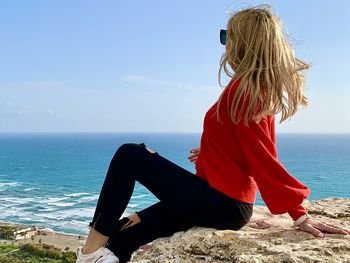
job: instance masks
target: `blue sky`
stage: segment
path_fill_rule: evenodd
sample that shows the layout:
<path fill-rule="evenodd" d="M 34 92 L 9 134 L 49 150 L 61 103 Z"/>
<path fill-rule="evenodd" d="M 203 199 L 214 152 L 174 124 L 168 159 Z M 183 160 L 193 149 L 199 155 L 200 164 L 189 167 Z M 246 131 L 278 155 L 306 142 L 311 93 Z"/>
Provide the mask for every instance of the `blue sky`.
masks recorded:
<path fill-rule="evenodd" d="M 350 58 L 350 1 L 340 0 L 334 2 L 309 0 L 305 1 L 187 1 L 183 0 L 171 1 L 152 0 L 146 1 L 37 1 L 0 1 L 0 59 L 0 132 L 71 131 L 94 132 L 100 131 L 121 132 L 201 132 L 205 113 L 224 89 L 219 86 L 217 78 L 220 58 L 225 49 L 219 42 L 219 30 L 226 27 L 227 20 L 226 9 L 234 10 L 261 3 L 272 3 L 274 12 L 283 20 L 285 30 L 291 37 L 298 57 L 312 63 L 312 68 L 308 74 L 306 95 L 309 99 L 308 109 L 301 108 L 292 119 L 279 124 L 280 114 L 276 115 L 276 132 L 350 133 L 350 87 L 349 83 L 350 69 L 348 62 Z M 230 80 L 223 76 L 223 84 Z"/>

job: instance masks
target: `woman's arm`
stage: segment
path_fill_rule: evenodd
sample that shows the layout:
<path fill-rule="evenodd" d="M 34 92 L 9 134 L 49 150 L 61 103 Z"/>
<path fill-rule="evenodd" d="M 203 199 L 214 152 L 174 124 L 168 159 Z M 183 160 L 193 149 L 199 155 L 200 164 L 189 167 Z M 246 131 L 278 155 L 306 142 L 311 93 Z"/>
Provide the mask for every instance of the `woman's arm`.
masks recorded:
<path fill-rule="evenodd" d="M 268 119 L 264 118 L 260 123 L 253 122 L 249 123 L 249 127 L 245 127 L 243 122 L 237 123 L 237 134 L 243 151 L 247 160 L 251 174 L 254 178 L 260 191 L 261 196 L 272 214 L 280 214 L 288 212 L 297 225 L 297 229 L 311 233 L 318 237 L 324 237 L 322 232 L 346 234 L 350 234 L 349 230 L 342 229 L 336 226 L 328 224 L 324 222 L 319 222 L 308 218 L 307 210 L 302 206 L 302 202 L 311 193 L 310 189 L 300 182 L 290 174 L 278 160 L 276 146 L 270 135 L 270 129 Z"/>
<path fill-rule="evenodd" d="M 267 116 L 258 123 L 252 120 L 247 128 L 241 120 L 237 125 L 237 135 L 244 155 L 252 176 L 256 182 L 262 197 L 262 198 L 272 214 L 282 214 L 291 211 L 291 215 L 294 220 L 300 215 L 300 206 L 304 199 L 308 197 L 311 191 L 307 186 L 303 184 L 290 174 L 278 159 L 276 146 L 270 135 L 270 124 Z"/>

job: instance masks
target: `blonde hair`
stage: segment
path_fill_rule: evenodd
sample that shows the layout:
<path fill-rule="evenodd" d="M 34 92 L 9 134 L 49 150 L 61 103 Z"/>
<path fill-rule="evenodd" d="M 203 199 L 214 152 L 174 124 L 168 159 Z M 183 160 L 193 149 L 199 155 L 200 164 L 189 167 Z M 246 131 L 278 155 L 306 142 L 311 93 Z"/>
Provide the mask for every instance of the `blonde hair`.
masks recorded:
<path fill-rule="evenodd" d="M 239 79 L 239 83 L 235 95 L 231 104 L 229 116 L 233 123 L 237 124 L 241 119 L 243 107 L 240 108 L 239 116 L 237 116 L 238 105 L 244 95 L 244 103 L 248 93 L 250 97 L 247 103 L 244 115 L 244 123 L 247 127 L 250 120 L 255 120 L 258 122 L 266 115 L 275 114 L 282 111 L 281 123 L 296 113 L 298 104 L 302 104 L 306 108 L 308 103 L 307 99 L 303 94 L 305 77 L 302 71 L 310 68 L 310 64 L 304 62 L 296 57 L 293 49 L 289 43 L 282 28 L 282 21 L 270 11 L 271 5 L 260 5 L 255 7 L 244 9 L 233 14 L 228 21 L 227 26 L 227 34 L 226 51 L 221 58 L 218 78 L 220 87 L 223 87 L 220 82 L 221 71 L 223 67 L 226 74 L 232 78 L 230 82 L 226 87 L 219 98 L 216 111 L 217 115 L 217 119 L 219 122 L 219 106 L 224 93 L 226 89 L 230 88 L 235 81 Z M 231 74 L 227 68 L 227 63 L 235 73 Z M 288 94 L 288 98 L 284 95 L 284 91 Z M 261 112 L 256 111 L 261 108 Z"/>

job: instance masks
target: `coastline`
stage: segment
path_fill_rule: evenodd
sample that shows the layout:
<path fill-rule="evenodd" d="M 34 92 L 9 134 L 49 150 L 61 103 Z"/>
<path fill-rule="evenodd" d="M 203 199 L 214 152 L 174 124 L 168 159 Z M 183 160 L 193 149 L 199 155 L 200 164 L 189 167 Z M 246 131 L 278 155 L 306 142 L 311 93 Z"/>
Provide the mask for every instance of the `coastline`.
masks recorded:
<path fill-rule="evenodd" d="M 0 221 L 0 227 L 4 226 L 8 226 L 19 227 L 19 230 L 29 228 L 35 228 L 39 230 L 34 236 L 34 241 L 30 238 L 18 239 L 19 240 L 11 239 L 0 239 L 0 244 L 11 244 L 12 242 L 18 244 L 24 244 L 28 243 L 33 244 L 39 244 L 39 240 L 41 239 L 42 243 L 55 246 L 56 247 L 63 250 L 66 250 L 75 252 L 80 244 L 86 240 L 86 236 L 55 231 L 49 228 L 43 227 L 39 227 L 34 224 L 27 224 L 19 223 L 4 221 Z M 68 247 L 70 249 L 65 249 Z"/>
<path fill-rule="evenodd" d="M 315 239 L 310 233 L 299 233 L 293 229 L 292 224 L 293 222 L 289 215 L 285 214 L 277 215 L 272 215 L 265 206 L 255 205 L 252 218 L 248 224 L 240 231 L 234 232 L 237 237 L 244 238 L 250 237 L 249 240 L 255 240 L 259 235 L 259 240 L 266 245 L 277 245 L 273 242 L 279 242 L 284 245 L 280 247 L 281 252 L 290 250 L 296 241 L 305 245 L 312 252 L 314 248 L 312 244 L 320 245 L 326 249 L 331 245 L 327 243 L 327 239 L 338 245 L 342 246 L 346 250 L 334 251 L 330 254 L 334 256 L 350 250 L 350 238 L 337 234 L 327 235 L 328 238 L 320 239 Z M 13 242 L 16 244 L 38 244 L 40 239 L 43 244 L 51 245 L 63 250 L 75 252 L 80 244 L 86 241 L 87 236 L 54 231 L 49 228 L 35 226 L 34 224 L 28 224 L 0 221 L 0 226 L 14 226 L 23 229 L 34 227 L 41 231 L 35 235 L 34 239 L 28 238 L 16 240 L 0 239 L 0 245 L 5 244 L 10 244 Z M 330 197 L 318 200 L 304 200 L 303 204 L 314 218 L 327 221 L 329 223 L 350 229 L 350 212 L 348 209 L 350 206 L 350 198 Z M 152 250 L 152 245 L 179 235 L 180 233 L 167 237 L 159 238 L 159 240 L 154 242 L 153 241 L 140 247 L 136 254 L 142 255 L 148 250 Z M 290 255 L 300 255 L 293 248 Z M 194 231 L 199 228 L 195 227 L 188 232 Z M 311 240 L 313 240 L 311 244 L 307 243 Z"/>

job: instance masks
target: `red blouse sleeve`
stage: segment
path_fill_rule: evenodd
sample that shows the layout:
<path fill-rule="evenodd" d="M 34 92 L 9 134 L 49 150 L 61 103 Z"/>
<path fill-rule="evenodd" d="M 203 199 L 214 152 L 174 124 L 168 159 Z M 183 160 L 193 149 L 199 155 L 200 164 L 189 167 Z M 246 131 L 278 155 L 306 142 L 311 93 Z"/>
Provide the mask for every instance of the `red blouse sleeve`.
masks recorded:
<path fill-rule="evenodd" d="M 240 144 L 248 164 L 251 174 L 256 182 L 263 200 L 272 214 L 282 214 L 288 212 L 291 217 L 296 220 L 308 211 L 301 205 L 303 200 L 307 198 L 311 192 L 309 188 L 303 184 L 290 174 L 288 172 L 277 157 L 277 152 L 275 143 L 272 138 L 270 128 L 269 119 L 266 115 L 258 124 L 254 121 L 249 122 L 249 127 L 244 126 L 243 120 L 237 124 L 237 133 Z"/>

